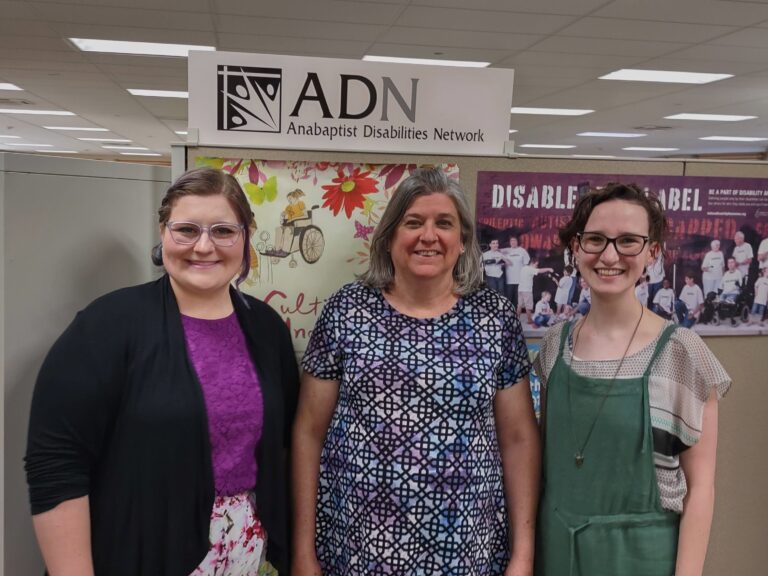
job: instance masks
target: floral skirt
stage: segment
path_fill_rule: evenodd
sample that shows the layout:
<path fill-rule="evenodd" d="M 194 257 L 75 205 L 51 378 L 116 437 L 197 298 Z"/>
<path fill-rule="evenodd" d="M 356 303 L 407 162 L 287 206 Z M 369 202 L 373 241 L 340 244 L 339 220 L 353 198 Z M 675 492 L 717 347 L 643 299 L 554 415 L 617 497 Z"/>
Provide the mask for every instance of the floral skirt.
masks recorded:
<path fill-rule="evenodd" d="M 253 493 L 246 492 L 232 496 L 216 496 L 212 510 L 209 534 L 210 546 L 209 552 L 201 563 L 190 576 L 277 576 L 277 571 L 265 560 L 266 552 L 266 533 L 257 516 Z"/>

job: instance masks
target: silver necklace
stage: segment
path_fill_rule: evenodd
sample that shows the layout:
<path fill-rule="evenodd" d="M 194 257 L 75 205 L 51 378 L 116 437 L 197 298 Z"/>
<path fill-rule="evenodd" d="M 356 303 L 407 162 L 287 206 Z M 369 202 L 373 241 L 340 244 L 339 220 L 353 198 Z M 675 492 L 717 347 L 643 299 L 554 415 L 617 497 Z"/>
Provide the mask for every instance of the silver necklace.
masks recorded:
<path fill-rule="evenodd" d="M 574 455 L 574 460 L 576 468 L 582 468 L 585 459 L 584 453 L 606 402 L 607 398 L 611 392 L 629 350 L 638 330 L 644 314 L 645 307 L 641 305 L 641 313 L 618 365 L 611 379 L 606 391 L 603 395 L 597 411 L 593 419 L 587 434 L 580 447 L 577 443 Z M 579 336 L 588 316 L 588 311 L 577 330 L 574 336 L 574 340 L 571 355 L 571 363 L 568 367 L 567 378 L 568 395 L 569 423 L 571 430 L 571 438 L 575 438 L 573 430 L 572 403 L 570 377 L 577 344 Z"/>

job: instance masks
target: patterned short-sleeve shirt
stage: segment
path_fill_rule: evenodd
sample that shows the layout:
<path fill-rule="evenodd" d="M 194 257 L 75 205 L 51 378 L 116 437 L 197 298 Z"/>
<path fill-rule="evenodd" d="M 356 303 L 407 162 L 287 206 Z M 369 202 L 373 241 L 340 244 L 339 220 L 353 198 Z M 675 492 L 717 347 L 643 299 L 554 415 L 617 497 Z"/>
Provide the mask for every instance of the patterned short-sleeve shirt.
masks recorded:
<path fill-rule="evenodd" d="M 303 369 L 317 378 L 339 381 L 339 397 L 321 455 L 317 518 L 317 552 L 324 574 L 331 576 L 360 574 L 501 575 L 508 560 L 507 517 L 504 499 L 501 464 L 493 413 L 495 392 L 514 384 L 529 373 L 530 365 L 521 327 L 511 303 L 487 288 L 461 298 L 449 312 L 431 319 L 412 318 L 396 311 L 378 290 L 356 283 L 344 287 L 325 304 L 303 359 Z"/>

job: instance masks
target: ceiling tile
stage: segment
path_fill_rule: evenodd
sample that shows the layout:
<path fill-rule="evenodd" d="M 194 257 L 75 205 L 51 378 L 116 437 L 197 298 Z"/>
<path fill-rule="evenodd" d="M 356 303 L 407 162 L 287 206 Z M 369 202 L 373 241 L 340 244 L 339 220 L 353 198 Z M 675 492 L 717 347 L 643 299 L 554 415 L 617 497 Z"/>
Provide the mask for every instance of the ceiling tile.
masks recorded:
<path fill-rule="evenodd" d="M 278 18 L 294 18 L 300 14 L 304 19 L 327 22 L 367 23 L 377 25 L 387 25 L 393 23 L 403 10 L 400 4 L 360 2 L 340 0 L 316 0 L 312 1 L 296 0 L 215 0 L 218 14 L 241 16 L 260 16 Z"/>
<path fill-rule="evenodd" d="M 682 43 L 662 42 L 648 42 L 631 40 L 598 39 L 588 38 L 566 37 L 558 35 L 550 37 L 536 44 L 535 50 L 541 52 L 561 52 L 571 54 L 593 54 L 597 55 L 606 54 L 642 57 L 653 57 L 677 51 L 688 45 Z"/>
<path fill-rule="evenodd" d="M 484 11 L 480 12 L 471 10 L 446 9 L 412 6 L 405 10 L 397 21 L 398 25 L 453 30 L 482 31 L 506 33 L 535 34 L 550 34 L 575 20 L 571 17 L 558 15 Z"/>
<path fill-rule="evenodd" d="M 565 2 L 561 0 L 539 0 L 535 3 L 528 0 L 474 0 L 471 4 L 472 10 L 487 11 L 504 11 L 528 13 L 574 15 L 586 14 L 605 4 L 605 0 L 572 0 Z M 413 0 L 410 5 L 446 8 L 466 8 L 468 4 L 465 0 Z"/>
<path fill-rule="evenodd" d="M 665 0 L 615 0 L 608 5 L 594 12 L 592 16 L 643 20 L 663 22 L 681 22 L 733 26 L 749 26 L 768 19 L 768 5 L 764 4 L 723 2 L 719 0 L 677 0 L 673 1 Z"/>
<path fill-rule="evenodd" d="M 519 34 L 487 32 L 452 31 L 449 35 L 442 30 L 431 28 L 416 28 L 401 26 L 396 26 L 383 33 L 377 38 L 377 42 L 435 46 L 460 47 L 516 51 L 524 49 L 538 41 L 542 36 Z"/>
<path fill-rule="evenodd" d="M 49 22 L 63 22 L 109 26 L 114 26 L 117 21 L 123 26 L 162 30 L 169 29 L 196 30 L 210 30 L 212 26 L 211 17 L 205 13 L 183 12 L 176 12 L 165 10 L 153 10 L 129 8 L 114 8 L 98 6 L 73 6 L 61 4 L 52 4 L 32 3 L 38 11 L 38 19 Z M 159 31 L 157 42 L 162 42 Z"/>
<path fill-rule="evenodd" d="M 672 57 L 683 60 L 702 60 L 710 62 L 720 62 L 726 64 L 730 62 L 744 62 L 761 63 L 768 66 L 768 47 L 764 48 L 752 48 L 732 46 L 720 46 L 712 44 L 705 44 L 692 47 L 670 54 Z M 729 73 L 725 69 L 723 73 Z"/>
<path fill-rule="evenodd" d="M 365 41 L 371 41 L 386 30 L 386 26 L 369 24 L 357 24 L 351 27 L 348 23 L 328 22 L 319 27 L 316 20 L 259 17 L 246 16 L 222 15 L 216 17 L 216 28 L 218 32 L 225 34 L 240 34 L 256 36 L 266 32 L 269 36 L 281 36 L 299 38 L 311 38 Z"/>
<path fill-rule="evenodd" d="M 690 24 L 675 22 L 654 22 L 638 20 L 587 17 L 580 20 L 560 31 L 559 35 L 595 38 L 607 38 L 619 40 L 640 40 L 648 42 L 665 42 L 700 43 L 737 30 L 735 26 L 722 26 L 699 24 Z"/>
<path fill-rule="evenodd" d="M 711 41 L 710 44 L 759 48 L 768 48 L 768 32 L 763 28 L 748 28 L 720 37 Z"/>

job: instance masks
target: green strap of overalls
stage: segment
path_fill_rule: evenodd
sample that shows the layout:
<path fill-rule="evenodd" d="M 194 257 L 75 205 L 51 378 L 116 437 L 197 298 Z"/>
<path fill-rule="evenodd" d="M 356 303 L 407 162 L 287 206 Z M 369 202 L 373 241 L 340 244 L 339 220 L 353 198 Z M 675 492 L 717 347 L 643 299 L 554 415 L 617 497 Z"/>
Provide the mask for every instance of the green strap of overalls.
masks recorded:
<path fill-rule="evenodd" d="M 654 363 L 676 326 L 668 325 L 658 339 L 651 359 L 642 377 L 616 380 L 592 378 L 578 375 L 564 362 L 563 355 L 571 328 L 570 324 L 563 327 L 558 358 L 547 381 L 543 493 L 539 516 L 536 573 L 540 576 L 669 576 L 674 573 L 679 515 L 661 509 L 653 456 L 653 442 L 648 393 L 648 376 Z M 597 419 L 587 445 L 583 445 L 604 397 L 605 403 Z M 581 467 L 576 467 L 574 455 L 582 447 L 585 461 Z"/>

